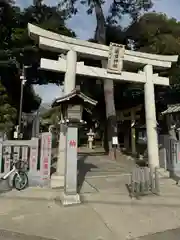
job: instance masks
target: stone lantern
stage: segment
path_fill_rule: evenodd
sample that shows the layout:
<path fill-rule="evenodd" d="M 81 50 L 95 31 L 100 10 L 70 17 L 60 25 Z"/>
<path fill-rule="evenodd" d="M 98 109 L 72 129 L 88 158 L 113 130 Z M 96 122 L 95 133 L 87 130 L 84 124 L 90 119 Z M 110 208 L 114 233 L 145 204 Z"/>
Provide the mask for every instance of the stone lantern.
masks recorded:
<path fill-rule="evenodd" d="M 63 205 L 67 205 L 80 203 L 80 199 L 77 190 L 77 158 L 78 136 L 78 128 L 82 126 L 86 122 L 82 118 L 83 107 L 94 106 L 98 103 L 84 94 L 79 90 L 75 89 L 69 94 L 60 98 L 56 99 L 53 103 L 52 107 L 60 105 L 62 114 L 61 124 L 65 132 L 65 138 L 62 140 L 65 141 L 65 159 L 64 188 L 64 193 L 62 199 Z M 62 166 L 62 164 L 57 164 L 57 166 Z M 60 161 L 64 161 L 61 158 Z M 61 145 L 61 139 L 60 142 Z"/>
<path fill-rule="evenodd" d="M 95 134 L 92 130 L 91 128 L 87 134 L 88 138 L 88 146 L 91 150 L 93 147 L 94 136 Z"/>

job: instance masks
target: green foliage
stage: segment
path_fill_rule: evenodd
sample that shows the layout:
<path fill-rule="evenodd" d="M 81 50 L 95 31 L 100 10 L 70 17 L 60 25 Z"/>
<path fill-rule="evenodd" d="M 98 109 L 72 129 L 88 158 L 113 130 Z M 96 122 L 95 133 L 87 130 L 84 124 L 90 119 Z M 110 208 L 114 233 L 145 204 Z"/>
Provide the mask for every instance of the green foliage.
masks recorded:
<path fill-rule="evenodd" d="M 168 18 L 165 14 L 153 13 L 148 13 L 143 15 L 140 19 L 132 24 L 127 30 L 127 37 L 135 41 L 135 49 L 146 52 L 154 53 L 159 54 L 170 55 L 179 54 L 180 52 L 180 22 L 173 18 Z"/>
<path fill-rule="evenodd" d="M 118 20 L 121 19 L 122 16 L 126 14 L 129 15 L 132 20 L 132 22 L 135 22 L 138 18 L 142 11 L 148 11 L 153 5 L 153 1 L 151 0 L 146 1 L 142 0 L 115 0 L 111 5 L 110 9 L 110 13 L 107 19 L 110 24 L 118 23 Z"/>
<path fill-rule="evenodd" d="M 112 24 L 107 25 L 106 30 L 106 43 L 115 42 L 126 45 L 127 49 L 129 40 L 131 40 L 133 48 L 137 51 L 139 51 L 157 54 L 172 55 L 180 55 L 180 22 L 173 18 L 168 18 L 165 14 L 155 13 L 146 13 L 139 18 L 131 24 L 127 29 L 123 29 L 118 26 L 110 25 Z M 157 101 L 161 100 L 167 103 L 172 101 L 173 103 L 179 101 L 180 101 L 180 60 L 175 64 L 173 64 L 172 69 L 160 73 L 169 77 L 171 85 L 170 88 L 164 88 L 160 87 L 156 88 L 156 93 Z M 121 106 L 129 102 L 143 101 L 143 90 L 142 86 L 125 84 L 121 85 L 117 84 L 115 88 L 115 96 L 116 102 L 122 102 Z M 87 89 L 90 90 L 89 86 Z M 102 89 L 101 92 L 102 95 Z"/>
<path fill-rule="evenodd" d="M 121 18 L 124 14 L 128 14 L 132 19 L 134 21 L 137 19 L 142 10 L 146 11 L 152 7 L 153 5 L 151 0 L 150 1 L 138 0 L 120 0 L 122 1 L 116 0 L 118 1 L 112 1 L 112 3 L 110 6 L 109 13 L 106 19 L 108 24 L 111 24 L 118 23 Z M 59 0 L 59 7 L 61 8 L 63 7 L 69 15 L 75 14 L 78 12 L 77 3 L 79 2 L 84 5 L 87 6 L 87 12 L 88 14 L 92 14 L 95 9 L 95 6 L 101 6 L 109 0 Z"/>
<path fill-rule="evenodd" d="M 147 13 L 142 16 L 139 20 L 135 22 L 127 29 L 126 34 L 126 38 L 133 40 L 135 50 L 151 53 L 157 54 L 172 55 L 180 55 L 180 22 L 173 18 L 168 18 L 165 14 L 155 13 Z M 172 93 L 174 94 L 174 91 L 179 91 L 177 87 L 180 83 L 180 60 L 175 64 L 174 64 L 170 70 L 164 72 L 163 74 L 169 76 L 171 84 L 171 89 L 175 88 Z"/>
<path fill-rule="evenodd" d="M 47 73 L 42 71 L 38 71 L 39 63 L 41 57 L 57 57 L 55 53 L 46 52 L 39 49 L 33 41 L 28 37 L 27 25 L 29 22 L 49 30 L 66 35 L 74 37 L 75 33 L 66 27 L 65 22 L 67 19 L 67 15 L 65 10 L 58 9 L 57 7 L 52 7 L 42 4 L 42 0 L 36 0 L 33 5 L 23 10 L 15 6 L 13 2 L 9 0 L 10 1 L 1 1 L 0 6 L 0 76 L 9 96 L 13 99 L 13 104 L 17 109 L 19 108 L 20 90 L 20 80 L 21 70 L 23 65 L 32 65 L 32 68 L 26 71 L 27 84 L 24 88 L 23 105 L 23 111 L 27 112 L 35 110 L 39 107 L 41 100 L 33 91 L 31 84 L 33 83 L 46 84 L 51 81 L 57 83 L 60 81 L 61 75 Z M 3 111 L 3 103 L 0 104 Z"/>
<path fill-rule="evenodd" d="M 1 25 L 0 34 L 0 67 L 1 65 L 1 61 L 7 61 L 7 65 L 10 59 L 15 59 L 18 63 L 18 64 L 22 69 L 22 63 L 27 65 L 35 63 L 36 65 L 39 64 L 40 57 L 43 54 L 49 55 L 47 53 L 38 49 L 33 41 L 31 41 L 28 35 L 27 28 L 27 23 L 32 23 L 39 26 L 52 31 L 73 37 L 76 34 L 65 26 L 65 22 L 67 19 L 67 15 L 65 10 L 61 10 L 56 7 L 51 7 L 41 3 L 43 1 L 34 1 L 34 5 L 28 7 L 27 9 L 21 10 L 17 7 L 9 3 L 4 3 L 1 13 L 0 18 L 0 27 Z"/>
<path fill-rule="evenodd" d="M 157 54 L 170 55 L 180 55 L 180 22 L 173 18 L 169 18 L 164 14 L 158 13 L 152 12 L 154 13 L 149 13 L 145 14 L 135 22 L 129 26 L 125 34 L 127 39 L 132 39 L 134 49 L 139 51 Z M 161 73 L 162 74 L 169 77 L 171 84 L 169 88 L 156 87 L 156 101 L 165 104 L 176 103 L 180 101 L 180 60 L 175 64 L 173 64 L 172 68 Z M 143 90 L 141 90 L 141 95 L 143 94 Z"/>
<path fill-rule="evenodd" d="M 59 124 L 60 118 L 61 120 L 60 111 L 61 111 L 60 106 L 59 106 L 49 109 L 43 113 L 41 114 L 40 115 L 41 121 L 41 125 L 44 126 L 52 125 L 57 129 L 58 129 L 60 125 Z"/>
<path fill-rule="evenodd" d="M 0 83 L 0 132 L 4 132 L 8 133 L 11 130 L 15 123 L 16 119 L 17 113 L 16 109 L 11 106 L 9 102 L 9 98 L 5 89 L 1 82 Z"/>

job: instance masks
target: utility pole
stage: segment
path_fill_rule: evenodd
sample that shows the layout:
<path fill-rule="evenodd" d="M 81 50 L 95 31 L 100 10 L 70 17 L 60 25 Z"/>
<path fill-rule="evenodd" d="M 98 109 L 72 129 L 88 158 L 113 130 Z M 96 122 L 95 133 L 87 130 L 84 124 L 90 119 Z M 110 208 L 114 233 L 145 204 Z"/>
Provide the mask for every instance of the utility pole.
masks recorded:
<path fill-rule="evenodd" d="M 26 69 L 27 67 L 23 65 L 22 71 L 22 75 L 20 76 L 21 84 L 20 97 L 19 110 L 19 114 L 18 129 L 18 139 L 22 139 L 21 133 L 22 119 L 22 111 L 23 101 L 23 97 L 24 85 L 26 81 L 25 71 L 25 67 Z"/>

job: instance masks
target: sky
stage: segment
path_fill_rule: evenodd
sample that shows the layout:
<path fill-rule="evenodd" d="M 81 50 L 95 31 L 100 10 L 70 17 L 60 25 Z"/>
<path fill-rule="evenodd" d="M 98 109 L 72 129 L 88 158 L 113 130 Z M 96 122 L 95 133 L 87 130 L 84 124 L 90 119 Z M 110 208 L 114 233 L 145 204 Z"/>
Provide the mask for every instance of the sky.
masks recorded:
<path fill-rule="evenodd" d="M 85 40 L 90 38 L 93 37 L 96 24 L 96 20 L 94 16 L 95 15 L 87 16 L 86 11 L 86 6 L 82 6 L 80 3 L 79 5 L 77 5 L 79 11 L 76 16 L 72 18 L 67 22 L 67 26 L 73 30 L 77 34 L 78 38 L 83 39 Z M 157 12 L 161 12 L 166 13 L 169 17 L 173 17 L 180 21 L 180 0 L 154 0 L 154 6 L 152 10 L 154 10 Z M 49 85 L 39 86 L 35 86 L 35 90 L 42 98 L 43 102 L 49 102 L 53 100 L 54 98 L 58 97 L 62 94 L 60 88 L 55 85 L 51 84 Z M 32 4 L 33 0 L 16 0 L 16 3 L 23 8 L 23 7 L 27 7 L 28 5 Z M 107 14 L 108 12 L 109 6 L 112 1 L 113 0 L 106 0 L 106 2 L 104 6 L 104 13 Z M 55 5 L 60 1 L 58 0 L 44 0 L 44 4 L 45 3 L 49 5 Z M 125 25 L 127 24 L 127 18 L 126 18 L 122 20 L 122 24 Z"/>

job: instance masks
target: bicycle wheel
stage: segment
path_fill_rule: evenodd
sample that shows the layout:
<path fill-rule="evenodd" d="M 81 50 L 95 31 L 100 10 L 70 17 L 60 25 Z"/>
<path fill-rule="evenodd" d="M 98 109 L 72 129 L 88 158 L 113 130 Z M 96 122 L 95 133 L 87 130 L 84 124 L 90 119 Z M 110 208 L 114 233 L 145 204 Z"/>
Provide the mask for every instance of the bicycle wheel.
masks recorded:
<path fill-rule="evenodd" d="M 20 191 L 21 190 L 25 189 L 28 185 L 28 177 L 26 173 L 22 171 L 19 171 L 19 172 L 15 174 L 13 180 L 13 184 L 16 189 Z"/>

